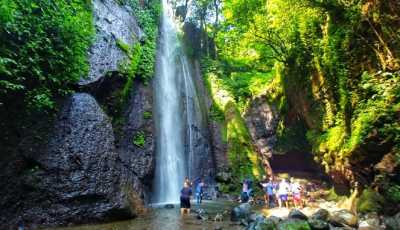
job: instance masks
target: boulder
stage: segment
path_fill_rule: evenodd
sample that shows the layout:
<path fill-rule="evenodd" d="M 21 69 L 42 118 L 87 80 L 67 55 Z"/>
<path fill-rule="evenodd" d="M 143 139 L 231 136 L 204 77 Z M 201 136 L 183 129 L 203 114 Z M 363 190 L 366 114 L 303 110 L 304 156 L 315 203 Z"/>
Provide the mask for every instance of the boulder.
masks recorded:
<path fill-rule="evenodd" d="M 231 220 L 234 221 L 239 221 L 243 219 L 247 220 L 249 217 L 251 213 L 251 205 L 247 203 L 244 203 L 232 209 L 231 214 Z"/>
<path fill-rule="evenodd" d="M 383 222 L 386 226 L 386 229 L 389 230 L 400 230 L 400 212 L 395 215 L 396 216 L 389 217 L 385 217 Z"/>
<path fill-rule="evenodd" d="M 308 221 L 309 224 L 312 230 L 328 230 L 329 228 L 329 224 L 325 221 L 320 219 L 310 218 Z"/>
<path fill-rule="evenodd" d="M 314 219 L 326 221 L 328 220 L 330 214 L 329 213 L 326 209 L 319 209 L 318 211 L 311 215 L 311 218 Z"/>
<path fill-rule="evenodd" d="M 295 219 L 306 220 L 309 218 L 299 210 L 297 209 L 292 209 L 289 213 L 288 218 L 291 219 Z"/>
<path fill-rule="evenodd" d="M 358 217 L 349 211 L 347 210 L 341 210 L 333 212 L 329 219 L 329 222 L 336 226 L 340 227 L 343 226 L 357 227 L 358 221 Z"/>
<path fill-rule="evenodd" d="M 124 169 L 114 146 L 114 135 L 110 120 L 92 96 L 84 93 L 75 93 L 67 99 L 59 113 L 45 151 L 32 155 L 29 160 L 31 167 L 24 173 L 20 174 L 18 178 L 12 178 L 12 182 L 2 181 L 8 186 L 2 186 L 2 191 L 9 195 L 2 197 L 6 203 L 0 203 L 2 207 L 9 207 L 0 216 L 0 225 L 5 226 L 15 224 L 17 216 L 22 216 L 22 220 L 27 226 L 38 225 L 46 226 L 55 225 L 73 224 L 129 218 L 134 217 L 143 207 L 142 199 L 144 191 L 139 179 L 133 175 L 124 174 Z"/>
<path fill-rule="evenodd" d="M 307 221 L 298 219 L 286 219 L 277 224 L 277 230 L 311 230 L 311 228 L 308 223 Z"/>
<path fill-rule="evenodd" d="M 366 214 L 366 215 L 362 217 L 359 223 L 359 228 L 357 229 L 364 230 L 370 230 L 375 229 L 379 230 L 382 229 L 380 225 L 380 219 L 377 213 L 373 212 L 369 213 Z"/>

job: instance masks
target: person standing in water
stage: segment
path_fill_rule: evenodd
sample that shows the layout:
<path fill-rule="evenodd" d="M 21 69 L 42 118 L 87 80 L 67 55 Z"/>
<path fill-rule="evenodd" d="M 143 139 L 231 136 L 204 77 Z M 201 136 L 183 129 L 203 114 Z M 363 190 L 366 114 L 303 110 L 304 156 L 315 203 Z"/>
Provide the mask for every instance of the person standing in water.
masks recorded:
<path fill-rule="evenodd" d="M 278 193 L 277 191 L 278 196 L 278 200 L 279 208 L 281 208 L 283 202 L 285 205 L 287 209 L 288 207 L 288 198 L 289 188 L 290 190 L 289 185 L 286 181 L 285 179 L 282 179 L 278 186 Z"/>
<path fill-rule="evenodd" d="M 298 208 L 303 206 L 302 203 L 301 194 L 302 188 L 298 181 L 295 181 L 294 178 L 291 178 L 290 190 L 292 194 L 293 203 L 295 208 Z"/>
<path fill-rule="evenodd" d="M 270 208 L 274 206 L 275 206 L 275 192 L 276 186 L 273 180 L 273 177 L 270 177 L 268 182 L 265 176 L 264 178 L 264 182 L 260 183 L 265 193 L 264 195 L 265 203 L 269 209 Z"/>
<path fill-rule="evenodd" d="M 189 214 L 190 214 L 190 207 L 191 209 L 190 199 L 192 195 L 192 190 L 189 184 L 185 181 L 184 184 L 184 186 L 181 191 L 180 197 L 180 201 L 181 213 L 182 215 L 186 213 Z"/>
<path fill-rule="evenodd" d="M 199 183 L 196 186 L 196 198 L 197 204 L 201 204 L 202 203 L 203 189 L 204 185 L 205 187 L 204 179 L 201 179 Z"/>

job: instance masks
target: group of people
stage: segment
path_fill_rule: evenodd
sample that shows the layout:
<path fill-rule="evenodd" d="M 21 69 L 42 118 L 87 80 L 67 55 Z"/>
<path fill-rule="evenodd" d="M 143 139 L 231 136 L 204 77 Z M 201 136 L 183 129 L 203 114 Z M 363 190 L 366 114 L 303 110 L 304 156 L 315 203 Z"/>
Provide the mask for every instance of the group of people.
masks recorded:
<path fill-rule="evenodd" d="M 298 181 L 293 178 L 290 179 L 290 183 L 285 180 L 287 179 L 283 179 L 278 183 L 274 181 L 273 177 L 270 177 L 268 181 L 265 177 L 264 181 L 260 183 L 265 193 L 264 197 L 266 205 L 269 207 L 275 207 L 277 201 L 279 208 L 284 206 L 289 209 L 289 203 L 292 203 L 295 208 L 303 207 L 304 203 L 303 196 L 304 190 Z"/>
<path fill-rule="evenodd" d="M 191 205 L 190 201 L 192 194 L 192 188 L 194 184 L 195 186 L 195 193 L 196 203 L 201 205 L 202 201 L 204 192 L 205 183 L 203 179 L 199 178 L 193 182 L 187 177 L 185 179 L 183 188 L 181 189 L 180 196 L 180 200 L 181 214 L 185 214 L 185 213 L 189 214 L 190 212 Z"/>

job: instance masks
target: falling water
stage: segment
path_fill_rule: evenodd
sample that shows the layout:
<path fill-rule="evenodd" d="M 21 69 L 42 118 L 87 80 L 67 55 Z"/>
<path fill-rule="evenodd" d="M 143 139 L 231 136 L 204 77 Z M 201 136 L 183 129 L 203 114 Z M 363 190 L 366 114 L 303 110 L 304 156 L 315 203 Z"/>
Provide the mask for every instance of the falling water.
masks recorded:
<path fill-rule="evenodd" d="M 189 63 L 177 35 L 177 28 L 173 16 L 173 12 L 167 1 L 163 0 L 163 13 L 161 21 L 161 36 L 159 40 L 159 45 L 156 76 L 154 83 L 156 116 L 157 148 L 156 169 L 153 196 L 154 203 L 175 203 L 179 201 L 179 191 L 183 184 L 184 178 L 186 176 L 192 177 L 194 161 L 193 140 L 193 132 L 199 119 L 200 106 L 191 72 L 192 67 Z"/>

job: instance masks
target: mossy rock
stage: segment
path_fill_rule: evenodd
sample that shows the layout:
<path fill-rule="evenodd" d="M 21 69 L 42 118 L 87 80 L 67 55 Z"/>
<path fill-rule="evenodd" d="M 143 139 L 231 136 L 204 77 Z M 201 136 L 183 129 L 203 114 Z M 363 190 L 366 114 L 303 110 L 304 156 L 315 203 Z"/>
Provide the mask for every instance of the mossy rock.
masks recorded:
<path fill-rule="evenodd" d="M 345 200 L 347 198 L 346 196 L 342 196 L 338 195 L 333 187 L 329 190 L 329 191 L 325 199 L 329 201 L 333 201 L 337 202 Z"/>
<path fill-rule="evenodd" d="M 308 223 L 307 221 L 295 219 L 290 219 L 280 222 L 277 226 L 277 230 L 311 230 L 311 228 Z"/>
<path fill-rule="evenodd" d="M 385 199 L 382 195 L 375 191 L 369 188 L 364 190 L 358 200 L 357 205 L 357 211 L 360 213 L 377 212 L 381 212 L 385 201 Z"/>

